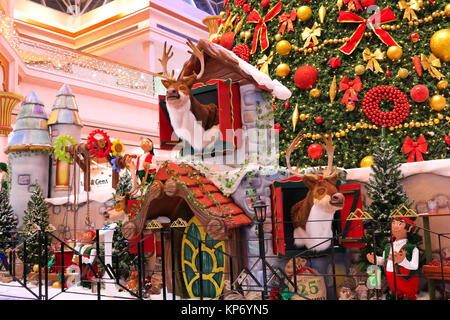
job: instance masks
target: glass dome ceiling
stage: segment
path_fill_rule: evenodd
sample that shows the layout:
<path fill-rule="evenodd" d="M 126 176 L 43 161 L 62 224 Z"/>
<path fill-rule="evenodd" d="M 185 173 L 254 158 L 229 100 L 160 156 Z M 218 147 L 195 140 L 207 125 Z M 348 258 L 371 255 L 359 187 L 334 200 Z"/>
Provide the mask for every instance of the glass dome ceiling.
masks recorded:
<path fill-rule="evenodd" d="M 45 6 L 71 15 L 78 16 L 93 10 L 106 4 L 115 1 L 113 0 L 31 0 L 31 1 Z M 195 7 L 212 15 L 216 15 L 223 11 L 223 6 L 224 0 L 181 0 Z"/>

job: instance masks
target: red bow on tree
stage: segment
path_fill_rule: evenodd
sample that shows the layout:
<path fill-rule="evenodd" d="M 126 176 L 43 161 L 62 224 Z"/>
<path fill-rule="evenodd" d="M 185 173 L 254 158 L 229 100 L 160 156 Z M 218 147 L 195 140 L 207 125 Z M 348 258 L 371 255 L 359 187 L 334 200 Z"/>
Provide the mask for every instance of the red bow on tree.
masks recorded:
<path fill-rule="evenodd" d="M 354 8 L 358 11 L 363 9 L 359 1 L 360 0 L 343 0 L 343 3 L 346 4 L 348 3 L 347 8 L 350 10 Z"/>
<path fill-rule="evenodd" d="M 278 29 L 278 33 L 284 34 L 287 26 L 287 32 L 292 31 L 294 31 L 293 22 L 296 18 L 297 17 L 295 8 L 291 11 L 291 13 L 284 13 L 278 17 L 279 23 L 282 24 L 279 30 Z"/>
<path fill-rule="evenodd" d="M 267 28 L 266 23 L 274 18 L 281 11 L 282 7 L 282 3 L 281 1 L 271 9 L 269 11 L 265 17 L 261 18 L 260 14 L 255 10 L 250 13 L 247 19 L 247 22 L 252 23 L 256 23 L 255 29 L 254 31 L 252 47 L 251 54 L 255 54 L 256 50 L 259 39 L 260 41 L 262 52 L 269 47 L 269 41 L 267 35 Z"/>
<path fill-rule="evenodd" d="M 349 80 L 347 76 L 344 76 L 340 83 L 339 84 L 339 90 L 340 92 L 345 91 L 344 95 L 340 103 L 343 103 L 348 104 L 349 102 L 358 101 L 357 94 L 357 92 L 360 92 L 362 88 L 362 83 L 359 77 L 358 76 L 352 81 Z"/>
<path fill-rule="evenodd" d="M 423 135 L 421 135 L 417 141 L 413 141 L 409 136 L 407 136 L 403 145 L 403 150 L 404 154 L 409 154 L 409 156 L 406 162 L 422 161 L 424 160 L 422 154 L 427 152 L 427 147 L 428 145 Z"/>
<path fill-rule="evenodd" d="M 384 43 L 389 46 L 399 46 L 389 34 L 385 30 L 380 27 L 381 24 L 397 20 L 394 14 L 390 8 L 386 8 L 369 17 L 368 19 L 364 19 L 352 12 L 344 11 L 340 11 L 339 14 L 338 22 L 361 23 L 356 30 L 350 38 L 344 45 L 339 48 L 340 51 L 348 55 L 352 53 L 359 43 L 364 33 L 367 26 L 371 27 L 373 31 L 382 41 Z"/>

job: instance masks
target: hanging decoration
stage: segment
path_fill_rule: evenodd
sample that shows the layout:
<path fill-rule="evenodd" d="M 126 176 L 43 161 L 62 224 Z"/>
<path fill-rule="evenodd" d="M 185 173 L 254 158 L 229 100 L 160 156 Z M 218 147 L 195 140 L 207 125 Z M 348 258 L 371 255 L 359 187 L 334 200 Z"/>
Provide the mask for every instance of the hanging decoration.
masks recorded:
<path fill-rule="evenodd" d="M 433 54 L 445 62 L 449 62 L 450 60 L 450 28 L 447 27 L 446 29 L 442 29 L 435 32 L 432 36 L 430 40 L 430 48 Z"/>
<path fill-rule="evenodd" d="M 321 145 L 316 143 L 310 145 L 307 150 L 308 155 L 313 159 L 318 159 L 322 156 L 323 152 L 323 149 Z"/>
<path fill-rule="evenodd" d="M 294 111 L 292 115 L 292 121 L 293 127 L 293 131 L 295 131 L 296 125 L 299 119 L 299 116 L 298 105 L 296 104 Z"/>
<path fill-rule="evenodd" d="M 318 14 L 320 23 L 323 24 L 324 22 L 324 21 L 326 14 L 326 9 L 322 4 L 321 7 L 319 9 Z"/>
<path fill-rule="evenodd" d="M 363 10 L 363 9 L 361 5 L 359 0 L 343 0 L 343 3 L 346 4 L 347 4 L 347 9 L 351 11 L 358 11 Z"/>
<path fill-rule="evenodd" d="M 282 2 L 280 1 L 271 9 L 263 19 L 260 15 L 256 10 L 251 11 L 247 19 L 247 23 L 256 23 L 253 38 L 251 54 L 255 53 L 258 45 L 258 41 L 260 42 L 261 50 L 262 51 L 266 50 L 269 46 L 269 42 L 267 34 L 267 28 L 266 23 L 276 17 L 275 16 L 279 14 L 282 8 Z"/>
<path fill-rule="evenodd" d="M 403 144 L 403 150 L 404 154 L 408 154 L 409 155 L 407 161 L 408 162 L 422 161 L 424 160 L 422 154 L 427 153 L 427 149 L 428 145 L 423 135 L 421 135 L 418 139 L 417 141 L 412 141 L 411 137 L 407 136 Z"/>
<path fill-rule="evenodd" d="M 294 32 L 294 28 L 293 23 L 296 19 L 297 18 L 296 11 L 295 9 L 292 9 L 291 13 L 285 13 L 281 14 L 278 18 L 279 22 L 281 25 L 278 31 L 279 34 L 283 34 L 285 33 L 287 27 L 287 32 L 291 32 L 290 31 Z"/>
<path fill-rule="evenodd" d="M 310 7 L 308 6 L 302 6 L 297 9 L 297 15 L 298 19 L 304 22 L 309 20 L 312 16 L 312 11 Z"/>
<path fill-rule="evenodd" d="M 339 90 L 340 92 L 344 91 L 344 94 L 342 98 L 340 103 L 348 104 L 354 101 L 359 101 L 357 96 L 357 92 L 360 92 L 362 88 L 362 83 L 358 75 L 353 81 L 350 81 L 348 77 L 346 76 L 345 75 L 339 84 Z"/>
<path fill-rule="evenodd" d="M 424 85 L 422 85 L 418 84 L 420 85 L 415 85 L 411 90 L 410 95 L 413 100 L 418 103 L 421 103 L 427 100 L 429 96 L 429 92 L 428 88 Z"/>
<path fill-rule="evenodd" d="M 341 60 L 339 58 L 333 57 L 331 58 L 330 58 L 328 62 L 330 66 L 334 69 L 339 68 L 337 67 L 341 66 Z"/>
<path fill-rule="evenodd" d="M 440 79 L 445 76 L 436 69 L 441 67 L 441 65 L 440 61 L 432 52 L 428 58 L 423 54 L 421 54 L 421 64 L 424 70 L 429 72 L 432 77 L 437 79 L 440 80 Z"/>
<path fill-rule="evenodd" d="M 420 2 L 416 0 L 412 0 L 408 2 L 404 0 L 400 0 L 398 3 L 398 8 L 399 6 L 400 10 L 404 10 L 403 20 L 404 19 L 408 19 L 409 21 L 414 20 L 418 20 L 418 18 L 415 11 L 419 11 L 422 5 L 423 5 L 423 1 L 421 2 Z"/>
<path fill-rule="evenodd" d="M 296 71 L 294 75 L 294 82 L 297 87 L 303 90 L 307 90 L 312 88 L 315 84 L 317 80 L 318 76 L 318 72 L 317 69 L 312 66 L 308 65 L 304 65 L 304 66 L 299 67 Z"/>
<path fill-rule="evenodd" d="M 359 43 L 365 31 L 367 26 L 369 26 L 382 42 L 389 46 L 399 46 L 391 36 L 382 28 L 381 29 L 381 24 L 391 22 L 397 20 L 394 14 L 390 8 L 385 8 L 369 17 L 368 19 L 364 19 L 352 12 L 344 11 L 340 11 L 339 14 L 338 22 L 345 23 L 360 23 L 357 29 L 345 44 L 339 48 L 340 51 L 348 55 L 352 53 L 355 49 Z"/>
<path fill-rule="evenodd" d="M 409 113 L 409 105 L 408 98 L 405 93 L 404 93 L 397 88 L 390 86 L 382 85 L 371 89 L 366 94 L 363 101 L 363 105 L 362 109 L 366 116 L 374 123 L 379 126 L 389 127 L 393 127 L 402 123 L 407 117 Z M 390 112 L 382 112 L 379 107 L 380 101 L 386 99 L 394 103 L 394 109 Z"/>
<path fill-rule="evenodd" d="M 416 56 L 413 56 L 412 61 L 414 67 L 416 72 L 419 76 L 422 76 L 422 68 L 421 61 L 420 57 Z"/>
<path fill-rule="evenodd" d="M 399 68 L 398 73 L 397 72 L 398 77 L 402 79 L 406 79 L 409 75 L 409 71 L 407 69 L 403 68 Z"/>
<path fill-rule="evenodd" d="M 337 85 L 336 76 L 334 76 L 332 82 L 330 86 L 329 93 L 330 101 L 331 105 L 333 103 L 337 93 Z"/>
<path fill-rule="evenodd" d="M 269 56 L 265 55 L 262 58 L 258 59 L 256 66 L 260 71 L 268 75 L 269 75 L 269 73 L 268 66 L 272 63 L 274 54 L 271 50 Z"/>
<path fill-rule="evenodd" d="M 380 50 L 381 49 L 376 49 L 374 53 L 371 52 L 369 48 L 366 48 L 363 52 L 363 57 L 364 61 L 368 61 L 366 68 L 374 72 L 374 73 L 383 72 L 382 68 L 380 66 L 378 61 L 382 61 L 384 58 L 385 53 Z"/>
<path fill-rule="evenodd" d="M 399 60 L 402 56 L 403 52 L 401 48 L 398 46 L 390 46 L 387 51 L 386 54 L 387 56 L 390 60 L 395 61 Z"/>
<path fill-rule="evenodd" d="M 446 143 L 446 144 L 450 146 L 450 137 L 449 136 L 445 134 L 444 140 Z"/>
<path fill-rule="evenodd" d="M 310 43 L 312 42 L 315 47 L 318 43 L 318 39 L 317 39 L 321 34 L 321 29 L 318 24 L 315 21 L 312 28 L 310 28 L 306 27 L 304 31 L 302 33 L 302 40 L 305 41 L 303 48 L 309 47 Z"/>
<path fill-rule="evenodd" d="M 430 107 L 435 111 L 439 111 L 443 110 L 446 106 L 446 100 L 444 96 L 440 95 L 434 95 L 430 100 Z"/>

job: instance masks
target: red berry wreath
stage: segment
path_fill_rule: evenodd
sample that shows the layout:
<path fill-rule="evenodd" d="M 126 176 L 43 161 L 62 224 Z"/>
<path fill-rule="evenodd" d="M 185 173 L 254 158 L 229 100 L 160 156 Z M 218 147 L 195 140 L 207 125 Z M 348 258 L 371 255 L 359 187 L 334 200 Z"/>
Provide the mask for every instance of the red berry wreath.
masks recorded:
<path fill-rule="evenodd" d="M 363 101 L 363 105 L 362 109 L 367 117 L 374 123 L 379 126 L 383 126 L 387 127 L 399 125 L 406 119 L 409 113 L 409 104 L 407 95 L 395 87 L 382 85 L 369 90 L 366 94 Z M 394 109 L 390 112 L 384 112 L 380 110 L 379 105 L 382 99 L 386 99 L 394 103 Z"/>

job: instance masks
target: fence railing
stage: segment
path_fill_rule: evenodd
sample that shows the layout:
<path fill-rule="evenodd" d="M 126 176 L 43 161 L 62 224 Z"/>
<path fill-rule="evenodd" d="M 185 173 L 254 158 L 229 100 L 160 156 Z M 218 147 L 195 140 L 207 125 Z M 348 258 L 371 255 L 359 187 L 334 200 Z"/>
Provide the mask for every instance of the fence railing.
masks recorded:
<path fill-rule="evenodd" d="M 335 232 L 332 238 L 318 239 L 317 246 L 324 242 L 331 242 L 327 253 L 319 252 L 314 256 L 310 255 L 314 248 L 307 249 L 301 248 L 289 257 L 274 256 L 270 250 L 264 250 L 275 240 L 270 233 L 265 232 L 261 222 L 257 236 L 250 239 L 214 240 L 204 235 L 188 232 L 189 228 L 165 226 L 159 229 L 148 230 L 137 239 L 118 252 L 119 243 L 115 240 L 109 243 L 100 240 L 100 230 L 96 230 L 96 241 L 93 245 L 96 250 L 95 261 L 91 264 L 82 261 L 83 254 L 67 242 L 50 233 L 39 230 L 24 239 L 6 254 L 2 252 L 2 266 L 16 282 L 37 300 L 51 300 L 64 293 L 69 293 L 87 283 L 91 290 L 75 291 L 80 294 L 93 295 L 99 300 L 112 296 L 124 299 L 151 299 L 174 300 L 196 297 L 201 300 L 207 299 L 244 300 L 286 299 L 293 296 L 305 300 L 311 299 L 319 290 L 317 279 L 322 278 L 326 293 L 326 299 L 340 299 L 337 295 L 338 289 L 343 287 L 344 279 L 351 280 L 355 285 L 367 282 L 371 275 L 337 270 L 337 265 L 342 263 L 343 256 L 348 257 L 338 241 L 342 234 Z M 442 239 L 450 240 L 448 234 L 437 233 L 418 226 L 416 227 L 436 238 L 438 246 L 436 273 L 431 275 L 420 268 L 418 276 L 421 282 L 426 283 L 429 290 L 437 288 L 439 293 L 438 299 L 449 299 L 446 287 L 450 278 L 445 272 L 445 260 L 442 254 Z M 366 289 L 372 299 L 382 299 L 383 289 L 381 285 Z M 59 293 L 49 292 L 56 274 L 61 285 Z M 106 290 L 106 283 L 113 283 L 116 292 L 123 292 L 117 296 Z M 329 271 L 316 269 L 316 261 L 322 259 Z M 258 242 L 259 252 L 246 249 L 251 241 Z M 54 248 L 59 248 L 59 260 L 51 265 Z M 285 262 L 291 263 L 293 271 L 295 266 L 303 272 L 289 272 Z M 130 255 L 134 258 L 124 266 L 121 261 L 125 255 Z M 305 278 L 317 277 L 308 282 L 311 287 L 305 289 Z M 113 248 L 111 256 L 107 255 L 106 245 Z M 154 245 L 153 250 L 148 250 L 148 240 Z M 66 260 L 65 252 L 72 254 L 70 261 Z M 31 261 L 31 256 L 37 254 L 39 259 Z M 312 270 L 318 272 L 312 274 L 304 270 Z M 21 275 L 16 274 L 18 269 L 22 270 Z M 136 253 L 130 253 L 134 247 Z M 114 232 L 121 232 L 120 228 Z M 180 246 L 181 242 L 187 246 Z"/>

